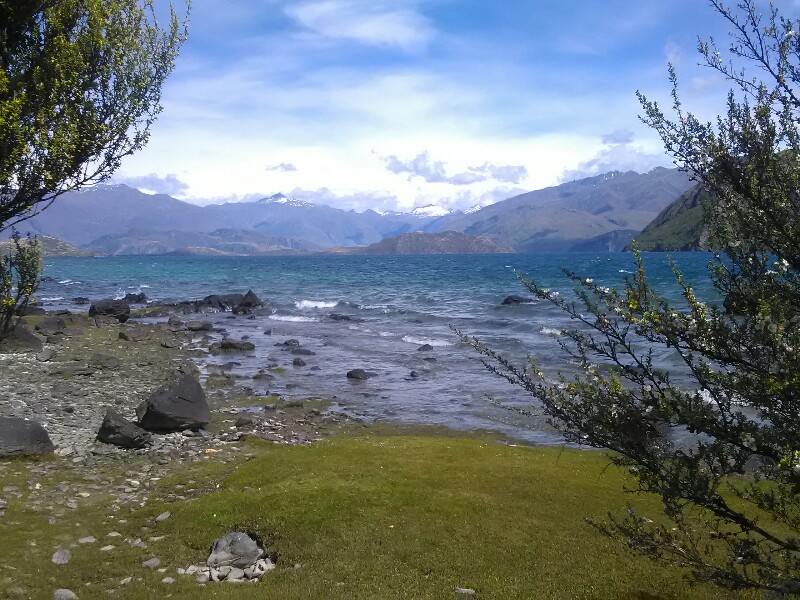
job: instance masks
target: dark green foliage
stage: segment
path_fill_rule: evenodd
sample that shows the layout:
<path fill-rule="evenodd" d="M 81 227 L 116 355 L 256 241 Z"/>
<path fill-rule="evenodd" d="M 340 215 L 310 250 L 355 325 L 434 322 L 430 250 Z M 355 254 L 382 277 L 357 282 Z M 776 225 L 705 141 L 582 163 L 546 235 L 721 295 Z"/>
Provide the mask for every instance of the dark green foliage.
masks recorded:
<path fill-rule="evenodd" d="M 0 5 L 0 231 L 39 212 L 62 193 L 106 179 L 118 167 L 122 158 L 142 148 L 149 138 L 149 129 L 160 110 L 161 86 L 173 67 L 176 53 L 186 34 L 172 9 L 165 29 L 159 26 L 152 0 L 72 0 L 25 2 L 1 0 Z"/>
<path fill-rule="evenodd" d="M 39 276 L 41 269 L 41 255 L 37 241 L 29 237 L 26 241 L 21 240 L 18 232 L 14 231 L 11 238 L 12 246 L 9 252 L 0 256 L 0 341 L 16 326 L 23 311 L 28 305 L 39 286 Z"/>
<path fill-rule="evenodd" d="M 701 301 L 676 269 L 684 302 L 673 307 L 650 288 L 641 259 L 637 253 L 637 271 L 618 292 L 575 275 L 577 300 L 563 299 L 531 281 L 522 281 L 532 293 L 561 307 L 577 325 L 562 336 L 562 347 L 576 363 L 576 373 L 552 376 L 539 369 L 534 361 L 522 368 L 472 340 L 468 340 L 491 359 L 488 366 L 529 391 L 570 441 L 612 450 L 611 460 L 635 476 L 634 491 L 658 494 L 669 522 L 655 515 L 653 521 L 631 509 L 595 526 L 650 557 L 687 567 L 696 579 L 732 589 L 753 588 L 784 594 L 800 594 L 800 261 L 800 50 L 799 21 L 782 17 L 773 6 L 762 17 L 753 2 L 742 2 L 735 11 L 714 0 L 710 4 L 732 27 L 731 62 L 724 62 L 714 42 L 700 42 L 699 50 L 706 65 L 733 82 L 726 113 L 714 124 L 701 122 L 681 107 L 674 68 L 669 70 L 673 88 L 673 118 L 668 118 L 655 103 L 640 95 L 645 122 L 660 134 L 669 153 L 707 189 L 712 199 L 703 207 L 710 245 L 720 251 L 709 265 L 711 278 L 723 298 L 735 300 L 736 316 Z M 664 345 L 677 355 L 694 384 L 677 386 L 672 374 L 654 366 L 654 348 Z M 746 73 L 742 66 L 755 67 L 762 80 Z"/>

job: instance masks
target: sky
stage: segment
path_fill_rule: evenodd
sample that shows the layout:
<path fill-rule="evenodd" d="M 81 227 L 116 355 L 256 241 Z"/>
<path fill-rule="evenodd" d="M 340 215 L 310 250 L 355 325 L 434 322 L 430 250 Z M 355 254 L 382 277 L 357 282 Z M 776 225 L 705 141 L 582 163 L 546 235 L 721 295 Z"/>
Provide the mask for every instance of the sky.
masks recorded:
<path fill-rule="evenodd" d="M 712 71 L 698 64 L 697 35 L 728 43 L 726 22 L 703 0 L 228 0 L 192 0 L 188 37 L 162 95 L 163 108 L 146 149 L 126 159 L 112 181 L 202 204 L 252 200 L 277 193 L 343 209 L 408 210 L 431 203 L 458 210 L 482 206 L 528 191 L 614 170 L 646 171 L 671 164 L 657 135 L 640 122 L 637 90 L 669 107 L 668 61 L 676 66 L 684 105 L 704 119 L 721 112 L 728 84 Z"/>

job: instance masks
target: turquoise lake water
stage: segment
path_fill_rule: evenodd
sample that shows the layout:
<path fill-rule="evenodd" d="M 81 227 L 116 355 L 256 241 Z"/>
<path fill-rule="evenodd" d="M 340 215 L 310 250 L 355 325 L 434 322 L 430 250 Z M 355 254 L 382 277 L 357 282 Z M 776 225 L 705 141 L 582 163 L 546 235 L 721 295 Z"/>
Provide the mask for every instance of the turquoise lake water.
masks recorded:
<path fill-rule="evenodd" d="M 563 294 L 570 294 L 573 286 L 560 269 L 565 268 L 606 286 L 619 286 L 634 268 L 633 255 L 626 253 L 546 254 L 407 256 L 198 257 L 150 256 L 45 259 L 45 278 L 38 296 L 47 307 L 77 309 L 71 299 L 121 297 L 130 292 L 144 292 L 151 303 L 198 299 L 211 294 L 243 293 L 251 289 L 268 305 L 252 319 L 221 313 L 208 316 L 223 335 L 239 338 L 246 336 L 257 345 L 250 355 L 204 358 L 204 366 L 234 361 L 225 368 L 247 377 L 266 365 L 277 363 L 287 371 L 268 384 L 248 383 L 254 393 L 276 393 L 286 397 L 332 396 L 343 410 L 368 418 L 386 418 L 415 423 L 435 423 L 463 429 L 492 429 L 532 442 L 557 443 L 561 438 L 546 425 L 544 416 L 524 417 L 491 404 L 489 397 L 517 406 L 529 406 L 532 400 L 524 391 L 487 372 L 474 350 L 461 343 L 451 327 L 475 336 L 502 353 L 521 362 L 530 354 L 550 373 L 572 367 L 556 342 L 559 331 L 572 325 L 562 312 L 545 302 L 513 306 L 501 306 L 504 297 L 527 292 L 515 278 L 515 271 Z M 687 281 L 692 282 L 700 298 L 714 299 L 706 268 L 710 255 L 700 253 L 672 254 Z M 649 281 L 657 289 L 680 307 L 680 294 L 665 254 L 644 254 Z M 316 354 L 306 358 L 307 367 L 292 368 L 292 357 L 274 345 L 293 337 Z M 353 384 L 343 376 L 354 367 L 376 372 L 376 378 Z M 668 350 L 661 350 L 657 357 L 663 365 L 677 368 L 678 363 Z M 352 321 L 332 320 L 330 313 L 346 314 Z M 417 351 L 423 343 L 435 347 L 429 352 Z"/>

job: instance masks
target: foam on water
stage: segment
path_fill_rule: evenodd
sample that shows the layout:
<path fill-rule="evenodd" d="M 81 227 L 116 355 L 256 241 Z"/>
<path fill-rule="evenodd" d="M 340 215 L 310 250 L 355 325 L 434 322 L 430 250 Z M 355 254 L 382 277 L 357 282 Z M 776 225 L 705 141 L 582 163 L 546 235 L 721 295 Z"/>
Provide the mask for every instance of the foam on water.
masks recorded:
<path fill-rule="evenodd" d="M 323 309 L 336 307 L 339 304 L 338 301 L 321 301 L 303 300 L 295 301 L 295 306 L 299 309 L 308 309 L 312 308 L 317 309 Z"/>
<path fill-rule="evenodd" d="M 431 338 L 407 335 L 402 338 L 404 342 L 413 344 L 418 345 L 422 345 L 427 344 L 434 347 L 440 347 L 453 346 L 455 343 L 444 340 Z"/>
<path fill-rule="evenodd" d="M 540 330 L 541 334 L 557 337 L 563 335 L 563 331 L 557 328 L 553 328 L 544 326 Z"/>
<path fill-rule="evenodd" d="M 282 315 L 273 314 L 268 317 L 270 320 L 288 322 L 319 322 L 318 318 L 302 316 Z"/>

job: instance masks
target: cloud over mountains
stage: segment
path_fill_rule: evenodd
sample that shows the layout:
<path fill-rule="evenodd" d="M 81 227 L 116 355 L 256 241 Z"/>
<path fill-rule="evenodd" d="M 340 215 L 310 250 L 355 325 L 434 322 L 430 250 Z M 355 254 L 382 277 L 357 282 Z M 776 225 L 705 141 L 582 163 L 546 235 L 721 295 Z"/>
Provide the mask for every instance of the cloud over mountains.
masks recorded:
<path fill-rule="evenodd" d="M 403 160 L 394 155 L 382 157 L 387 170 L 396 174 L 408 174 L 409 178 L 420 177 L 429 183 L 445 183 L 459 186 L 492 180 L 504 183 L 519 183 L 529 175 L 526 167 L 519 165 L 497 165 L 486 163 L 477 167 L 469 167 L 465 170 L 448 176 L 446 163 L 432 159 L 428 151 L 424 151 L 411 160 Z"/>

